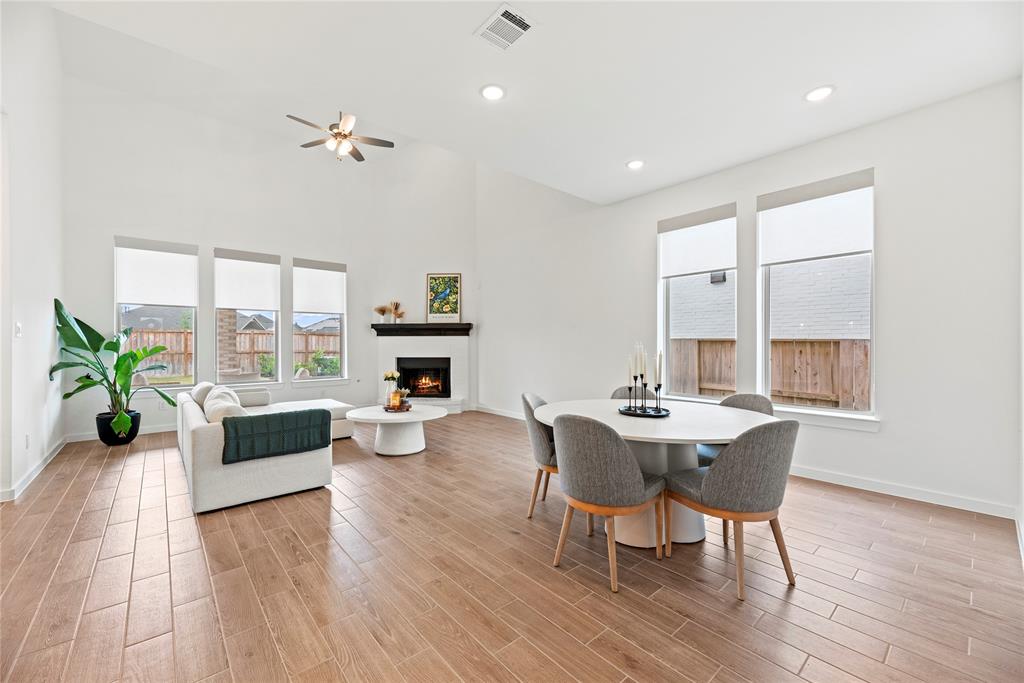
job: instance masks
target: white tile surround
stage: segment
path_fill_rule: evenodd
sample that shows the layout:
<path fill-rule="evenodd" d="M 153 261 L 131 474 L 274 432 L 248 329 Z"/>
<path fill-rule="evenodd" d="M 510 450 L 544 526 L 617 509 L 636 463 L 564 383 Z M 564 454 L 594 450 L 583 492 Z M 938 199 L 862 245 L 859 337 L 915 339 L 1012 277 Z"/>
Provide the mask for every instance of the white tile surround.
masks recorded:
<path fill-rule="evenodd" d="M 398 357 L 446 357 L 451 359 L 450 379 L 451 387 L 451 398 L 409 398 L 412 403 L 421 403 L 443 407 L 452 413 L 462 412 L 468 404 L 470 391 L 469 350 L 469 336 L 386 336 L 377 338 L 378 358 L 378 395 L 382 400 L 384 389 L 383 374 L 386 370 L 395 369 Z"/>

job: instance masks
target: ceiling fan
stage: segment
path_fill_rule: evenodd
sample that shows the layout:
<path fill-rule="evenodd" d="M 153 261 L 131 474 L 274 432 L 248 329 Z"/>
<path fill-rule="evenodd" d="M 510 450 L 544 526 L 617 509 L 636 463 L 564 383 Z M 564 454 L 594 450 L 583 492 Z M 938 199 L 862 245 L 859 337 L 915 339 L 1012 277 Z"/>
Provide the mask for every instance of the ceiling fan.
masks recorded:
<path fill-rule="evenodd" d="M 339 122 L 331 124 L 326 128 L 290 114 L 286 114 L 288 118 L 328 134 L 328 137 L 308 142 L 299 146 L 306 148 L 310 148 L 322 145 L 335 152 L 339 161 L 347 155 L 359 162 L 365 161 L 364 157 L 353 142 L 359 142 L 374 146 L 389 148 L 395 148 L 394 142 L 372 137 L 352 135 L 353 130 L 356 120 L 355 114 L 345 114 L 339 111 Z"/>

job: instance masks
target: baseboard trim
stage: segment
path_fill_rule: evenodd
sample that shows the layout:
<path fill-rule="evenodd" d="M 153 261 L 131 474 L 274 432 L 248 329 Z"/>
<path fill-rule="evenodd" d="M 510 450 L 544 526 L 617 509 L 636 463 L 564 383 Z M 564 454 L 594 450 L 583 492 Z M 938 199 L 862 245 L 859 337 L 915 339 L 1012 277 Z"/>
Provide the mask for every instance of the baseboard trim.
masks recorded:
<path fill-rule="evenodd" d="M 57 444 L 51 448 L 46 457 L 37 464 L 32 470 L 25 474 L 22 478 L 13 488 L 9 489 L 0 490 L 0 501 L 6 501 L 16 499 L 52 460 L 68 442 L 65 437 L 57 442 Z"/>
<path fill-rule="evenodd" d="M 515 419 L 522 421 L 524 418 L 523 414 L 519 412 L 496 408 L 489 407 L 479 403 L 475 408 L 478 411 Z"/>
<path fill-rule="evenodd" d="M 177 425 L 174 423 L 163 425 L 144 425 L 140 427 L 139 434 L 148 434 L 155 433 L 176 431 Z M 66 442 L 75 442 L 95 440 L 99 438 L 94 430 L 90 432 L 76 433 L 66 435 Z"/>
<path fill-rule="evenodd" d="M 890 482 L 866 478 L 823 469 L 793 465 L 790 470 L 793 475 L 890 495 L 1006 518 L 1015 518 L 1016 507 L 984 500 Z"/>

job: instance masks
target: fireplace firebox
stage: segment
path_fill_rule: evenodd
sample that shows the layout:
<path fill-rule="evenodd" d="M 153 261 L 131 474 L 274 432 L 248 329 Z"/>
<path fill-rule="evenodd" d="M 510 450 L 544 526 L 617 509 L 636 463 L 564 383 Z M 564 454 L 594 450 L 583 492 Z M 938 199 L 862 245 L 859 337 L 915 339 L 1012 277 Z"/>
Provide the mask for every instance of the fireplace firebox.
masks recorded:
<path fill-rule="evenodd" d="M 451 370 L 451 359 L 440 357 L 413 357 L 411 358 L 396 358 L 397 369 L 400 375 L 399 387 L 410 389 L 409 397 L 416 397 L 451 398 L 450 374 Z"/>

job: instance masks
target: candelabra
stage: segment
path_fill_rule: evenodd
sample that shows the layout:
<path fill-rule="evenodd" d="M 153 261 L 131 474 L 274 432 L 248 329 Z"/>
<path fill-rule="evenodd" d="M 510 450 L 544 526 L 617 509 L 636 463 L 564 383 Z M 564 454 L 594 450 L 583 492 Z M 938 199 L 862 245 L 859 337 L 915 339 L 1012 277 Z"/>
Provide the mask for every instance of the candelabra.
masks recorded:
<path fill-rule="evenodd" d="M 619 408 L 619 413 L 628 416 L 657 418 L 670 416 L 670 411 L 661 407 L 661 398 L 660 394 L 662 385 L 659 381 L 654 384 L 654 406 L 648 406 L 647 389 L 649 385 L 644 373 L 632 376 L 632 385 L 627 387 L 628 398 L 627 405 Z"/>

